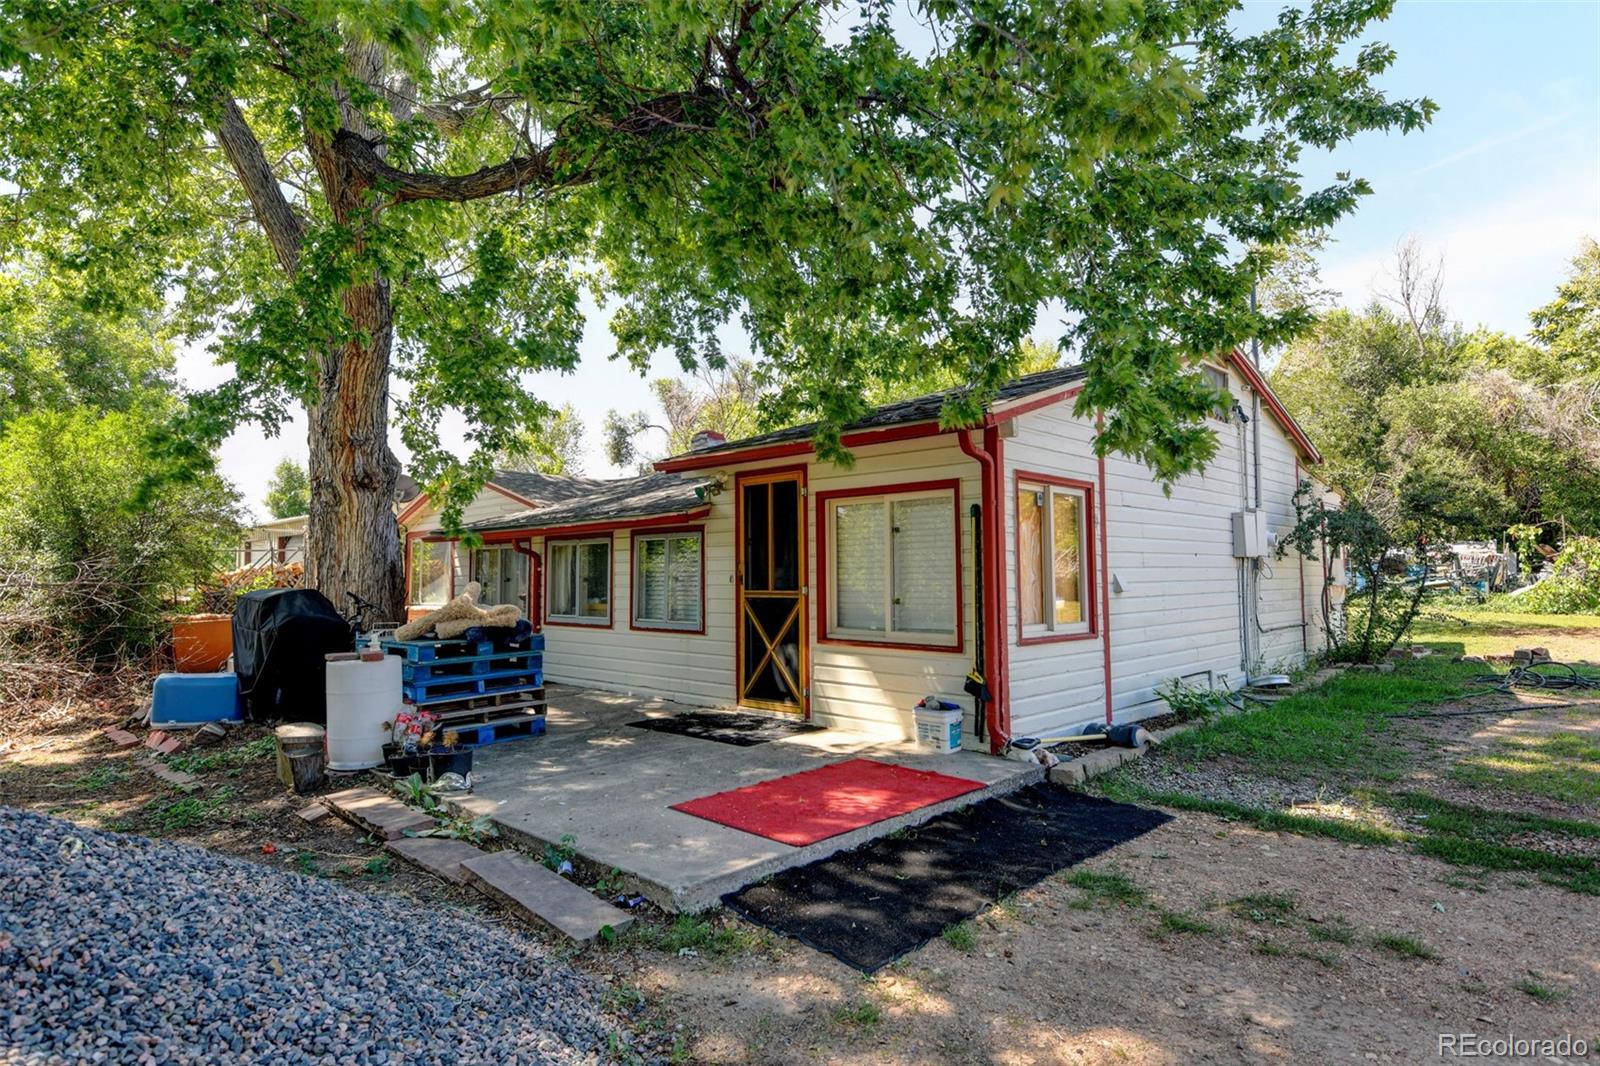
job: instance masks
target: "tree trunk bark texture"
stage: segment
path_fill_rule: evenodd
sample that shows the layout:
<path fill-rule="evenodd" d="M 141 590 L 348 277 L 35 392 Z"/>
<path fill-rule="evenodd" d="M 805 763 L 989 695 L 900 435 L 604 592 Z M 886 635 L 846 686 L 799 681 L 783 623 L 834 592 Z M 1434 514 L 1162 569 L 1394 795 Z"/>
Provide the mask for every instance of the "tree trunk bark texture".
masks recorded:
<path fill-rule="evenodd" d="M 393 328 L 393 314 L 388 279 L 376 274 L 354 281 L 342 296 L 351 331 L 350 339 L 320 353 L 318 402 L 308 409 L 309 474 L 311 494 L 307 539 L 307 581 L 343 608 L 349 590 L 379 605 L 381 621 L 404 622 L 404 563 L 394 505 L 400 465 L 388 446 L 389 382 Z M 343 165 L 324 138 L 312 136 L 308 142 L 336 222 L 352 227 L 359 253 L 363 226 L 372 219 L 365 180 Z"/>

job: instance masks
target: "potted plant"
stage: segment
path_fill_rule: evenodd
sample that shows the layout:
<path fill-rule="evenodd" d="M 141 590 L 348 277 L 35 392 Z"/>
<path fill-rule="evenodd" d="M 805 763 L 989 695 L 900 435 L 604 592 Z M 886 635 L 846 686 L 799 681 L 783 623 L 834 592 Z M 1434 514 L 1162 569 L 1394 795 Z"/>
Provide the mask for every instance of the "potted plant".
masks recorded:
<path fill-rule="evenodd" d="M 445 773 L 456 773 L 465 778 L 470 774 L 472 762 L 472 748 L 460 744 L 458 733 L 452 729 L 442 732 L 441 743 L 432 744 L 427 748 L 426 755 L 427 766 L 426 777 L 429 782 L 438 781 Z"/>
<path fill-rule="evenodd" d="M 426 710 L 414 708 L 399 713 L 390 725 L 391 741 L 382 747 L 389 770 L 398 777 L 406 777 L 413 773 L 426 773 L 428 761 L 425 753 L 432 743 L 437 717 Z"/>

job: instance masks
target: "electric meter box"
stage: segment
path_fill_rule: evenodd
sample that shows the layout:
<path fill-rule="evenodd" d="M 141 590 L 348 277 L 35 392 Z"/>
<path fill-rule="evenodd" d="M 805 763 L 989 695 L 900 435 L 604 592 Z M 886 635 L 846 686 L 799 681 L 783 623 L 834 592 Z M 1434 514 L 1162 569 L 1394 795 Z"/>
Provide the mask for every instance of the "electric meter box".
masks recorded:
<path fill-rule="evenodd" d="M 1233 556 L 1239 558 L 1261 558 L 1266 554 L 1268 537 L 1266 514 L 1263 510 L 1250 509 L 1232 513 L 1233 541 Z"/>

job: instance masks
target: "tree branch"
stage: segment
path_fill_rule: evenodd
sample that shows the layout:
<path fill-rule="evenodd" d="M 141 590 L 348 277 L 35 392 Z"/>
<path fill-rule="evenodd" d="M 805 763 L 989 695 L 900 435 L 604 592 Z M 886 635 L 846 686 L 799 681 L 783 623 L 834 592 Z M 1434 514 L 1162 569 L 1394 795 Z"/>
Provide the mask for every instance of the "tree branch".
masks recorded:
<path fill-rule="evenodd" d="M 257 139 L 235 101 L 228 99 L 222 103 L 216 135 L 250 201 L 256 220 L 266 235 L 282 268 L 292 277 L 297 271 L 304 234 L 303 223 L 285 197 Z"/>

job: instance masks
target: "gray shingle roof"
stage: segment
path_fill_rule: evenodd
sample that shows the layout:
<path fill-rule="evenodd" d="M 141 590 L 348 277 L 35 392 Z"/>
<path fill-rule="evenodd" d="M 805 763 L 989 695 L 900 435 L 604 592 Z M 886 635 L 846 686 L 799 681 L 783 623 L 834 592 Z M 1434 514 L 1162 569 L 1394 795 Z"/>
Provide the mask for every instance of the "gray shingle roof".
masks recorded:
<path fill-rule="evenodd" d="M 586 488 L 561 502 L 480 521 L 467 526 L 471 531 L 482 533 L 531 528 L 548 528 L 641 518 L 662 517 L 688 513 L 703 505 L 694 490 L 709 483 L 710 479 L 658 473 L 638 477 L 606 481 L 584 480 Z"/>
<path fill-rule="evenodd" d="M 963 390 L 947 390 L 881 406 L 866 416 L 843 428 L 848 432 L 937 419 L 945 401 Z M 1002 386 L 992 403 L 1001 403 L 1063 386 L 1082 379 L 1087 372 L 1081 365 L 1057 368 L 1021 377 Z M 682 454 L 704 455 L 774 444 L 809 441 L 815 433 L 816 423 L 812 422 L 759 435 L 715 444 Z"/>
<path fill-rule="evenodd" d="M 519 495 L 543 504 L 562 502 L 581 498 L 606 485 L 606 481 L 528 471 L 514 471 L 496 470 L 490 480 L 495 484 Z"/>

